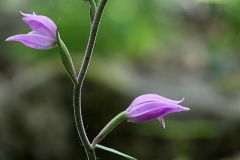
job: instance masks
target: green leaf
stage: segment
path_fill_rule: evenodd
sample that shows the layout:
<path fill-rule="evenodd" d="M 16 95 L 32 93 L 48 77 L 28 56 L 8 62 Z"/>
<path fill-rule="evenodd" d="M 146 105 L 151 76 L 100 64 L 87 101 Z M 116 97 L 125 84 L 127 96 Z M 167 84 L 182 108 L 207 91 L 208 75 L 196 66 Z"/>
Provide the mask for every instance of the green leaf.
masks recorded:
<path fill-rule="evenodd" d="M 98 148 L 106 151 L 111 152 L 118 155 L 123 157 L 129 160 L 137 160 L 137 159 L 128 155 L 123 153 L 116 150 L 102 145 L 96 144 L 96 148 Z"/>

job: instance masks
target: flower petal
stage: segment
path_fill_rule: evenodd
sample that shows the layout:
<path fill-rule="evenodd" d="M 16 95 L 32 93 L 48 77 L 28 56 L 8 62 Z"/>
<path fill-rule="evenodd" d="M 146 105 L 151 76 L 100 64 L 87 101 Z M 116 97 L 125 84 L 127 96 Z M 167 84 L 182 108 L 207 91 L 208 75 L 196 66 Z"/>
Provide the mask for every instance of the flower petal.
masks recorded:
<path fill-rule="evenodd" d="M 138 113 L 143 113 L 150 110 L 160 109 L 168 105 L 169 104 L 167 104 L 163 102 L 145 102 L 147 103 L 142 103 L 131 108 L 132 109 L 130 109 L 126 111 L 130 114 L 128 115 L 140 114 Z"/>
<path fill-rule="evenodd" d="M 160 101 L 154 100 L 156 101 L 149 101 L 151 100 L 147 101 L 146 99 L 146 102 L 143 102 L 136 105 L 131 104 L 131 105 L 127 110 L 127 112 L 129 112 L 133 114 L 148 111 L 146 110 L 151 110 L 157 108 L 161 108 L 166 106 L 170 106 L 174 108 L 179 107 L 183 107 L 175 103 L 170 103 L 166 101 L 162 101 L 158 100 Z"/>
<path fill-rule="evenodd" d="M 45 16 L 40 15 L 36 15 L 34 11 L 33 14 L 29 14 L 23 13 L 21 11 L 21 13 L 24 17 L 23 16 L 23 21 L 30 26 L 32 30 L 40 34 L 48 37 L 54 39 L 56 39 L 56 33 L 57 27 L 53 21 L 49 18 Z"/>
<path fill-rule="evenodd" d="M 33 10 L 33 14 L 30 14 L 24 13 L 21 11 L 20 10 L 20 14 L 25 17 L 30 17 L 34 15 L 36 15 L 36 14 Z"/>
<path fill-rule="evenodd" d="M 53 48 L 55 45 L 55 40 L 49 38 L 41 35 L 35 34 L 33 33 L 35 32 L 30 32 L 29 34 L 25 34 L 15 35 L 10 37 L 5 40 L 8 41 L 17 41 L 22 43 L 27 46 L 31 48 L 44 50 L 47 49 Z"/>
<path fill-rule="evenodd" d="M 127 115 L 130 120 L 131 121 L 136 123 L 149 121 L 155 119 L 159 117 L 163 117 L 168 115 L 169 114 L 177 112 L 186 111 L 187 111 L 190 109 L 179 105 L 174 104 L 176 105 L 165 106 L 167 105 L 160 104 L 157 102 L 150 102 L 148 103 L 142 104 L 135 108 L 127 112 Z"/>
<path fill-rule="evenodd" d="M 180 99 L 182 100 L 177 101 L 166 98 L 155 94 L 147 94 L 140 96 L 135 99 L 132 103 L 128 109 L 128 110 L 132 108 L 132 106 L 136 106 L 142 104 L 142 103 L 153 102 L 162 102 L 169 103 L 178 104 L 184 101 L 184 98 Z"/>
<path fill-rule="evenodd" d="M 165 121 L 163 117 L 159 117 L 158 119 L 161 124 L 163 128 L 164 130 L 165 128 Z"/>

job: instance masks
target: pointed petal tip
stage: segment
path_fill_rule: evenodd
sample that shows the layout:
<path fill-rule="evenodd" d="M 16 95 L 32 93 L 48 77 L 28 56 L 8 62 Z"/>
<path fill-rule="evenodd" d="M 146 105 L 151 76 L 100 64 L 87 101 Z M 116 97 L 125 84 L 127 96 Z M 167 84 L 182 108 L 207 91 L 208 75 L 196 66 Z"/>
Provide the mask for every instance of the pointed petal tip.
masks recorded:
<path fill-rule="evenodd" d="M 33 13 L 31 14 L 25 13 L 21 11 L 20 10 L 20 14 L 24 17 L 22 18 L 26 18 L 30 16 L 35 16 L 36 14 L 33 10 Z"/>
<path fill-rule="evenodd" d="M 14 36 L 10 36 L 12 37 L 8 37 L 5 41 L 7 42 L 10 41 L 15 41 L 15 40 Z"/>
<path fill-rule="evenodd" d="M 28 47 L 35 49 L 41 50 L 45 50 L 50 49 L 55 47 L 54 40 L 50 39 L 47 37 L 45 37 L 41 35 L 33 34 L 18 34 L 20 35 L 15 35 L 10 37 L 5 40 L 8 41 L 16 41 L 21 43 Z"/>
<path fill-rule="evenodd" d="M 191 109 L 186 107 L 181 107 L 181 110 L 184 111 L 189 111 Z"/>
<path fill-rule="evenodd" d="M 165 121 L 163 117 L 159 117 L 158 119 L 163 129 L 165 129 L 166 128 L 165 123 Z"/>
<path fill-rule="evenodd" d="M 178 101 L 178 104 L 183 102 L 185 99 L 185 97 L 182 98 L 182 99 Z"/>
<path fill-rule="evenodd" d="M 166 129 L 165 121 L 163 120 L 165 122 L 160 123 L 162 124 L 162 128 L 165 129 Z"/>
<path fill-rule="evenodd" d="M 176 110 L 172 112 L 177 112 L 188 111 L 191 109 L 183 106 L 178 105 L 175 109 L 172 110 Z"/>
<path fill-rule="evenodd" d="M 25 17 L 26 13 L 23 13 L 21 10 L 20 13 L 23 17 L 24 15 Z"/>
<path fill-rule="evenodd" d="M 22 19 L 26 18 L 30 16 L 30 14 L 22 12 L 21 10 L 20 13 L 23 17 L 22 18 Z"/>

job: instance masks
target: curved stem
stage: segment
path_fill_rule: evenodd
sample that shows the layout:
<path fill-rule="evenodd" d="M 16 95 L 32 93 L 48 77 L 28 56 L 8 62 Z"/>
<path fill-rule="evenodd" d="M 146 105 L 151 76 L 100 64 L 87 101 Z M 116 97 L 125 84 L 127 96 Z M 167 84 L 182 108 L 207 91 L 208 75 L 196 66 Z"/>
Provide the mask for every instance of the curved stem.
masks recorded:
<path fill-rule="evenodd" d="M 94 8 L 93 9 L 94 13 L 96 13 L 97 7 L 96 1 L 94 0 L 89 0 L 90 5 Z"/>
<path fill-rule="evenodd" d="M 91 55 L 93 51 L 96 38 L 102 14 L 107 1 L 108 0 L 101 0 L 99 4 L 99 6 L 96 12 L 91 28 L 91 30 L 86 50 L 83 62 L 80 70 L 78 76 L 78 84 L 74 86 L 74 93 L 73 97 L 74 109 L 74 114 L 76 126 L 80 140 L 84 146 L 88 159 L 89 160 L 96 160 L 95 150 L 94 149 L 91 145 L 86 134 L 85 128 L 83 122 L 82 114 L 81 109 L 81 94 L 83 82 L 86 74 L 87 70 L 91 57 Z"/>
<path fill-rule="evenodd" d="M 97 144 L 101 142 L 112 130 L 122 122 L 127 119 L 126 112 L 124 111 L 120 113 L 111 120 L 100 132 L 94 139 L 91 145 L 93 146 L 91 147 L 95 147 L 96 145 Z"/>
<path fill-rule="evenodd" d="M 87 49 L 86 49 L 84 58 L 83 63 L 81 67 L 80 71 L 78 75 L 78 80 L 81 85 L 83 81 L 88 67 L 89 62 L 91 58 L 92 53 L 94 48 L 95 40 L 96 42 L 96 37 L 98 30 L 102 14 L 107 1 L 108 0 L 101 0 L 95 16 L 93 22 L 91 29 L 90 35 L 88 40 Z"/>
<path fill-rule="evenodd" d="M 88 2 L 90 6 L 90 10 L 91 22 L 93 22 L 96 12 L 97 8 L 97 5 L 95 0 L 88 0 Z"/>
<path fill-rule="evenodd" d="M 79 84 L 77 85 L 75 85 L 74 88 L 73 100 L 74 104 L 73 103 L 74 109 L 74 114 L 75 122 L 78 134 L 81 141 L 83 145 L 88 158 L 88 160 L 96 160 L 96 157 L 94 149 L 93 150 L 88 139 L 85 131 L 82 117 L 81 104 L 80 105 L 81 101 L 80 99 L 81 95 L 81 91 L 80 93 L 81 88 Z"/>

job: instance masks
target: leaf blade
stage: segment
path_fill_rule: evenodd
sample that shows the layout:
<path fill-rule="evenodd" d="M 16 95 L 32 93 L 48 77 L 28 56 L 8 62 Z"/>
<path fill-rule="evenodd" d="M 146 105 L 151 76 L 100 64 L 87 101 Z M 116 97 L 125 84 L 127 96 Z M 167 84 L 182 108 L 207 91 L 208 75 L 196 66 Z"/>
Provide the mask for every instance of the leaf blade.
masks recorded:
<path fill-rule="evenodd" d="M 78 82 L 75 69 L 71 56 L 66 46 L 62 40 L 60 36 L 59 29 L 58 27 L 56 32 L 57 40 L 57 44 L 61 55 L 62 61 L 63 64 L 70 78 L 74 84 L 77 84 Z"/>
<path fill-rule="evenodd" d="M 105 150 L 106 151 L 111 152 L 118 155 L 123 157 L 129 160 L 137 160 L 137 159 L 133 157 L 121 152 L 116 150 L 102 145 L 96 144 L 96 146 L 95 147 L 99 149 Z"/>

